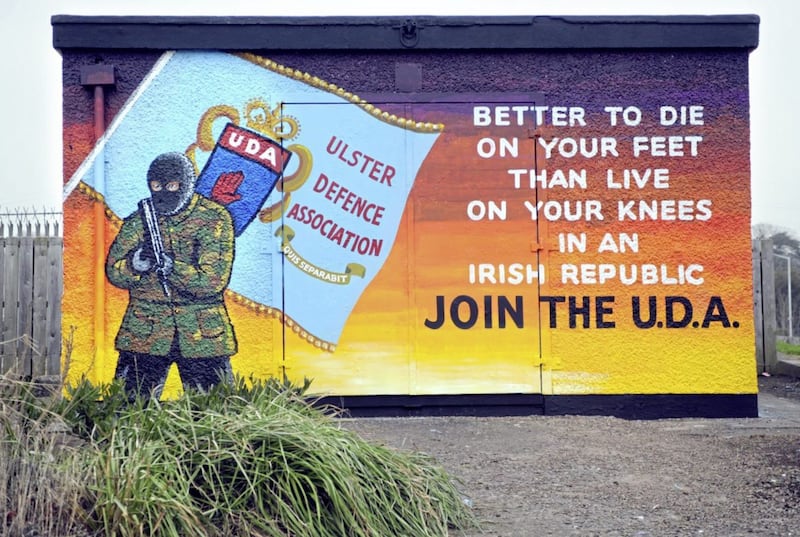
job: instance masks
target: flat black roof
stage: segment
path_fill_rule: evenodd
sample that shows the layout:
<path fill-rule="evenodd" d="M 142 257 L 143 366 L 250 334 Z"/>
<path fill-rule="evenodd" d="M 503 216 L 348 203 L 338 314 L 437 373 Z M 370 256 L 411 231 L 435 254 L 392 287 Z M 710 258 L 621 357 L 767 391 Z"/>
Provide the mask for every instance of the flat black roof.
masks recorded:
<path fill-rule="evenodd" d="M 444 16 L 318 17 L 200 17 L 88 16 L 54 15 L 52 19 L 54 49 L 135 49 L 158 50 L 190 49 L 249 50 L 431 50 L 498 49 L 638 49 L 737 48 L 754 49 L 758 44 L 759 17 L 755 15 L 659 16 L 508 16 L 486 17 Z"/>

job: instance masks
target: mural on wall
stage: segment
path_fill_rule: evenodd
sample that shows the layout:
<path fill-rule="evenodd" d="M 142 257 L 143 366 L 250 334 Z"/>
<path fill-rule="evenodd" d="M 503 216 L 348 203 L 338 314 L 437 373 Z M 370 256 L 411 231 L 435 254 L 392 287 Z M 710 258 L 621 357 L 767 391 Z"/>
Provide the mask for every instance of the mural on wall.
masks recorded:
<path fill-rule="evenodd" d="M 130 278 L 147 281 L 149 297 L 163 303 L 166 288 L 197 310 L 161 343 L 158 351 L 115 345 L 120 351 L 221 360 L 238 373 L 312 378 L 314 391 L 339 394 L 514 393 L 754 393 L 749 233 L 749 180 L 746 69 L 707 79 L 682 70 L 680 83 L 670 85 L 640 67 L 653 59 L 645 55 L 629 67 L 639 80 L 604 74 L 575 83 L 564 70 L 553 70 L 541 93 L 452 95 L 427 102 L 400 102 L 389 97 L 368 102 L 311 74 L 253 55 L 212 52 L 167 52 L 146 76 L 65 186 L 65 219 L 74 222 L 64 239 L 73 249 L 90 245 L 96 218 L 88 207 L 103 202 L 110 267 L 121 263 L 128 274 L 109 272 L 103 291 L 105 330 L 149 330 L 154 321 L 145 313 L 137 324 Z M 197 176 L 195 197 L 231 216 L 220 243 L 232 246 L 213 261 L 214 277 L 194 266 L 201 294 L 190 295 L 167 215 L 156 216 L 169 261 L 160 270 L 150 251 L 136 257 L 142 231 L 139 203 L 152 195 L 146 177 L 153 158 L 167 152 L 181 153 Z M 72 371 L 106 381 L 126 363 L 117 359 L 113 341 L 96 338 L 101 349 L 88 349 L 89 360 Z M 86 282 L 67 283 L 64 324 L 92 334 L 92 322 L 82 313 L 94 295 Z M 205 327 L 226 341 L 218 354 L 191 354 L 190 347 L 204 338 Z M 200 311 L 211 294 L 221 322 L 203 326 Z M 167 394 L 192 375 L 170 365 Z M 183 249 L 188 259 L 203 259 L 197 232 Z M 92 264 L 75 256 L 66 269 L 88 275 Z M 572 71 L 603 63 L 585 56 Z M 133 225 L 138 239 L 118 246 Z"/>
<path fill-rule="evenodd" d="M 439 126 L 376 113 L 368 103 L 353 104 L 350 93 L 320 89 L 309 77 L 297 81 L 290 71 L 254 57 L 214 53 L 166 53 L 127 104 L 65 188 L 66 197 L 77 189 L 103 201 L 113 222 L 136 209 L 140 200 L 149 195 L 144 177 L 154 155 L 182 145 L 198 173 L 197 198 L 225 206 L 233 218 L 236 254 L 229 269 L 221 262 L 211 269 L 221 275 L 209 292 L 220 293 L 227 283 L 228 296 L 259 317 L 278 319 L 314 349 L 332 353 L 353 306 L 388 257 L 416 171 L 435 140 Z M 294 116 L 282 113 L 282 101 L 314 102 L 317 108 Z M 182 96 L 188 78 L 196 76 L 202 72 L 204 91 L 197 91 L 189 102 Z M 121 264 L 130 270 L 129 253 L 115 243 L 108 257 L 111 265 L 119 254 Z M 359 177 L 359 185 L 347 187 L 341 177 L 351 172 Z M 108 271 L 111 284 L 128 289 L 114 271 Z M 187 244 L 187 254 L 201 259 L 203 254 Z M 134 310 L 128 309 L 123 325 L 127 327 Z M 186 340 L 204 337 L 195 332 L 186 335 Z M 171 281 L 182 264 L 173 264 Z M 265 334 L 262 326 L 252 337 Z M 108 305 L 113 317 L 114 303 Z"/>

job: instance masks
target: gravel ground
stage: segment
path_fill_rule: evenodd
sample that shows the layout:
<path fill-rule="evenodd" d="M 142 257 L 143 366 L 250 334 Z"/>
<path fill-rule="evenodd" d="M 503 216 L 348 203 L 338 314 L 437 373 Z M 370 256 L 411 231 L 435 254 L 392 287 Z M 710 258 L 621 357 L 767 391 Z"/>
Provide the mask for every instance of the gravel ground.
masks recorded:
<path fill-rule="evenodd" d="M 760 419 L 680 419 L 630 421 L 607 417 L 547 417 L 471 418 L 467 417 L 368 419 L 343 420 L 345 426 L 372 440 L 398 448 L 428 453 L 462 483 L 463 493 L 481 521 L 481 528 L 452 536 L 471 537 L 606 536 L 800 536 L 800 380 L 784 376 L 760 377 Z"/>

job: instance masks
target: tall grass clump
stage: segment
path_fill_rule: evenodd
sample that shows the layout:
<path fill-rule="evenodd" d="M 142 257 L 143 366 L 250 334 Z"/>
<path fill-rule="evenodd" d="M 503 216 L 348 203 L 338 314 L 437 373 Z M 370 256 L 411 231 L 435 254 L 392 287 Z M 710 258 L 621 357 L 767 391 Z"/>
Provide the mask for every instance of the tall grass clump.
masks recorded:
<path fill-rule="evenodd" d="M 341 428 L 335 418 L 305 402 L 301 389 L 274 381 L 246 383 L 238 378 L 234 383 L 216 386 L 208 393 L 190 392 L 173 401 L 135 401 L 129 404 L 118 388 L 105 391 L 101 411 L 92 400 L 91 388 L 78 387 L 60 409 L 73 431 L 97 447 L 88 452 L 83 518 L 95 534 L 121 536 L 233 536 L 355 537 L 366 536 L 417 537 L 448 536 L 448 528 L 472 526 L 473 518 L 453 480 L 429 458 L 372 444 Z"/>
<path fill-rule="evenodd" d="M 62 417 L 52 411 L 50 403 L 35 391 L 35 385 L 0 375 L 0 536 L 42 536 L 79 535 L 83 525 L 77 514 L 82 511 L 81 502 L 85 495 L 85 469 L 83 458 L 90 447 L 68 433 Z"/>

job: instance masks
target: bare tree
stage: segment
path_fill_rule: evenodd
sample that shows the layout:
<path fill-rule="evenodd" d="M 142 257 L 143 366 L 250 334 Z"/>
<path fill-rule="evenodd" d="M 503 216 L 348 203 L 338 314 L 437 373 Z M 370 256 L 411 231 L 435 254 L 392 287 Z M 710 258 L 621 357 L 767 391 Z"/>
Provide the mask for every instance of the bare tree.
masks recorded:
<path fill-rule="evenodd" d="M 778 233 L 786 231 L 785 229 L 775 225 L 766 223 L 759 223 L 752 226 L 751 234 L 753 239 L 767 239 L 771 238 Z"/>

